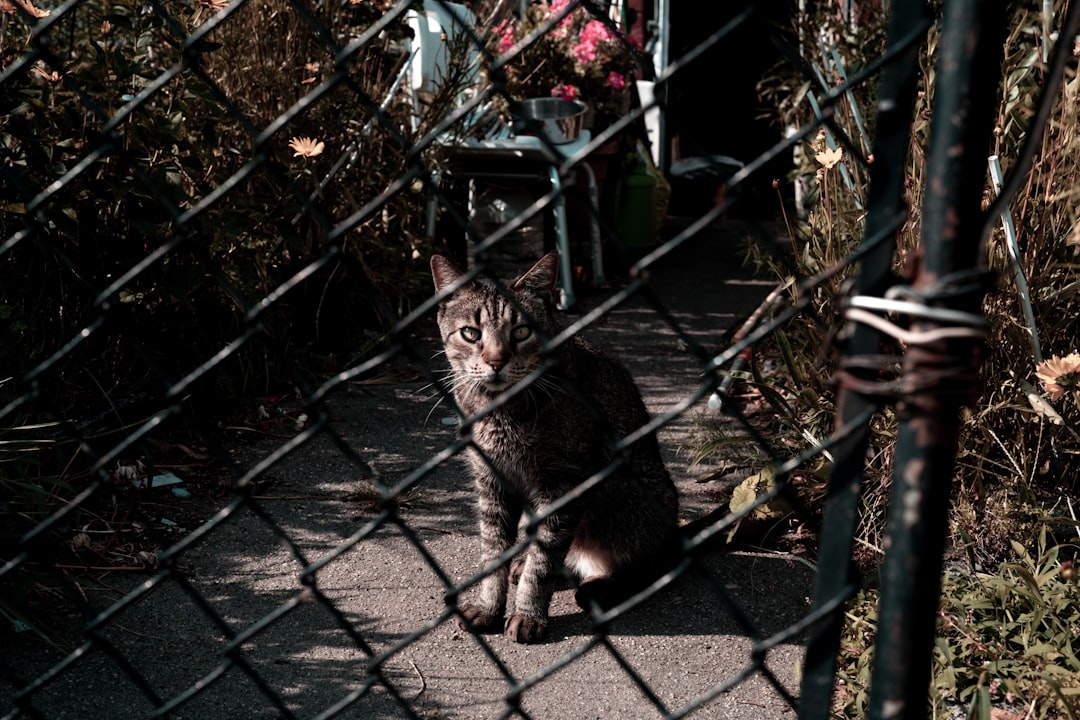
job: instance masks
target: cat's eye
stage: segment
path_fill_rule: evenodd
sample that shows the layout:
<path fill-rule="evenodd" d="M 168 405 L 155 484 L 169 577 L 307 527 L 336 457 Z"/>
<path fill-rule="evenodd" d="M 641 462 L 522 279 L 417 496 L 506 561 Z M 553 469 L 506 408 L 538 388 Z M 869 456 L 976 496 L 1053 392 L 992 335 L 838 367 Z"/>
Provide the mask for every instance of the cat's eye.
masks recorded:
<path fill-rule="evenodd" d="M 475 328 L 466 326 L 461 329 L 460 333 L 463 339 L 470 343 L 474 343 L 480 340 L 481 336 L 481 332 Z"/>
<path fill-rule="evenodd" d="M 532 329 L 526 325 L 519 325 L 521 326 L 514 327 L 511 332 L 511 336 L 514 341 L 523 341 L 532 335 Z"/>

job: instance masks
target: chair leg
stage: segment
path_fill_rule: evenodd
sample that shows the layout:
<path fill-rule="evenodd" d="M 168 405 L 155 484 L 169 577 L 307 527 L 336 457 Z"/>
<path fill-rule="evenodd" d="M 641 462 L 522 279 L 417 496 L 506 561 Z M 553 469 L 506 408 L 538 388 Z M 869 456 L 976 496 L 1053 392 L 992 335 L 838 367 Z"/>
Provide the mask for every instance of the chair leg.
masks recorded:
<path fill-rule="evenodd" d="M 600 287 L 606 283 L 606 278 L 604 272 L 602 245 L 600 237 L 600 231 L 596 215 L 599 211 L 599 201 L 598 188 L 594 174 L 588 163 L 583 163 L 579 166 L 585 171 L 588 195 L 592 206 L 589 216 L 593 271 L 593 284 Z"/>
<path fill-rule="evenodd" d="M 553 166 L 549 168 L 549 176 L 553 190 L 556 194 L 553 209 L 556 239 L 556 243 L 560 256 L 560 272 L 561 280 L 560 299 L 558 304 L 559 310 L 566 310 L 574 305 L 576 300 L 573 290 L 572 264 L 570 255 L 569 240 L 565 208 L 565 199 L 562 193 L 562 187 L 561 178 L 557 167 Z"/>
<path fill-rule="evenodd" d="M 425 219 L 427 237 L 431 240 L 435 238 L 437 218 L 437 189 L 440 183 L 443 171 L 437 168 L 432 174 L 429 186 L 426 190 Z"/>

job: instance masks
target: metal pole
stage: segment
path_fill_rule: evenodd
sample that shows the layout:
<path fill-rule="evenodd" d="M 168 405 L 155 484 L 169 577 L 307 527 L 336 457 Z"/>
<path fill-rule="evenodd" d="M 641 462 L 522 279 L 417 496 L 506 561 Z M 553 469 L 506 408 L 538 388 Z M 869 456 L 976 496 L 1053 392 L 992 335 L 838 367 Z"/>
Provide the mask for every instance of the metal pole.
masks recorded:
<path fill-rule="evenodd" d="M 974 388 L 976 341 L 969 337 L 954 337 L 910 345 L 904 357 L 902 381 L 907 390 L 901 399 L 886 543 L 887 553 L 882 572 L 882 591 L 869 706 L 870 720 L 912 720 L 925 717 L 952 475 L 954 466 L 960 410 Z M 933 122 L 926 165 L 922 234 L 922 261 L 912 285 L 913 295 L 930 309 L 912 322 L 912 331 L 930 331 L 947 326 L 946 321 L 934 319 L 933 309 L 960 311 L 978 320 L 983 289 L 971 271 L 978 266 L 983 217 L 980 206 L 985 186 L 984 164 L 996 115 L 1004 26 L 1004 6 L 1001 0 L 952 0 L 945 2 L 933 105 Z"/>
<path fill-rule="evenodd" d="M 653 20 L 655 24 L 655 43 L 652 50 L 653 67 L 655 75 L 653 79 L 666 71 L 669 63 L 670 51 L 670 0 L 655 0 L 655 16 Z M 657 142 L 653 158 L 656 165 L 663 172 L 668 172 L 668 151 L 666 133 L 666 115 L 667 109 L 668 85 L 666 81 L 661 87 L 658 93 L 662 110 L 655 115 Z"/>
<path fill-rule="evenodd" d="M 906 207 L 904 195 L 905 171 L 921 41 L 913 43 L 883 70 L 878 104 L 876 136 L 873 151 L 875 159 L 870 171 L 865 238 L 874 238 L 888 232 Z M 814 601 L 815 610 L 851 593 L 855 580 L 851 559 L 868 439 L 868 423 L 851 429 L 833 451 L 836 459 L 831 476 L 819 552 L 819 571 L 815 578 Z M 843 614 L 835 611 L 817 627 L 807 646 L 799 710 L 799 720 L 824 720 L 830 717 L 831 697 Z M 894 242 L 882 242 L 862 260 L 854 289 L 859 295 L 882 296 L 892 280 L 891 270 L 895 246 Z M 893 49 L 928 25 L 928 10 L 923 2 L 893 3 L 889 21 L 887 47 Z M 837 395 L 837 428 L 846 428 L 876 406 L 874 400 L 842 384 Z M 882 337 L 878 331 L 861 323 L 855 327 L 844 350 L 848 358 L 878 353 Z"/>

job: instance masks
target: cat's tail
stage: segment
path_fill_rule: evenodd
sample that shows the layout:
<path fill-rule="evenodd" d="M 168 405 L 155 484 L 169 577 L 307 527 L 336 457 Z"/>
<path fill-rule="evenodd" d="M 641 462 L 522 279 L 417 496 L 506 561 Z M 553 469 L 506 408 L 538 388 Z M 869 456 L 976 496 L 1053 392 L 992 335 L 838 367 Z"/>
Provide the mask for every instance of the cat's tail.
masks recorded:
<path fill-rule="evenodd" d="M 729 509 L 721 506 L 698 518 L 679 527 L 676 537 L 667 546 L 661 557 L 609 575 L 597 575 L 583 579 L 575 590 L 575 603 L 585 611 L 603 612 L 608 610 L 644 589 L 677 565 L 686 551 L 686 544 L 697 537 L 701 532 L 721 521 L 729 515 Z M 694 546 L 694 552 L 726 546 L 721 532 Z"/>
<path fill-rule="evenodd" d="M 687 541 L 692 540 L 703 531 L 728 517 L 730 510 L 725 506 L 719 506 L 706 514 L 679 526 L 679 532 L 682 538 Z M 719 534 L 717 534 L 702 543 L 699 547 L 715 548 Z"/>

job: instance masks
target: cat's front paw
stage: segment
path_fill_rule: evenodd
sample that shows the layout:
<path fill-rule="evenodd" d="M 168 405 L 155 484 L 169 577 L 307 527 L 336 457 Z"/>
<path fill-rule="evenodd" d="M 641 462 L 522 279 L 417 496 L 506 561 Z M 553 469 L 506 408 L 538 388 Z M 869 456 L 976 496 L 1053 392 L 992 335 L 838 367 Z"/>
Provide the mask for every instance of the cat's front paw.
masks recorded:
<path fill-rule="evenodd" d="M 527 644 L 539 643 L 547 637 L 547 619 L 538 617 L 515 614 L 506 620 L 505 629 L 505 635 L 515 642 Z"/>
<path fill-rule="evenodd" d="M 466 604 L 461 607 L 461 615 L 456 617 L 457 624 L 463 630 L 476 633 L 497 633 L 503 626 L 503 616 L 501 612 L 497 613 L 486 610 L 478 606 L 470 604 Z"/>

